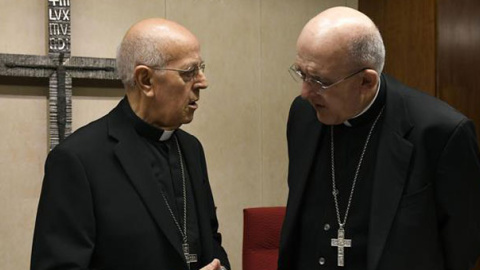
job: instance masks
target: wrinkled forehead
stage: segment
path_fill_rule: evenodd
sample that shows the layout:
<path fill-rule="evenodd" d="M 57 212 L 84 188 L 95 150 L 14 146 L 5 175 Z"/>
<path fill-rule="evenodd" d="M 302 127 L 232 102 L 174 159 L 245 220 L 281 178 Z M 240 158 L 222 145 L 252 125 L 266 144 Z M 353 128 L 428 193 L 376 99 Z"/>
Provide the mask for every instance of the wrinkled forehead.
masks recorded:
<path fill-rule="evenodd" d="M 323 66 L 324 65 L 329 67 L 327 68 L 344 69 L 348 69 L 348 65 L 350 56 L 350 47 L 355 36 L 356 25 L 350 22 L 348 23 L 340 23 L 327 20 L 321 21 L 309 22 L 302 31 L 298 39 L 296 48 L 297 52 L 297 61 L 313 62 Z"/>
<path fill-rule="evenodd" d="M 197 38 L 193 35 L 189 37 L 183 37 L 175 39 L 172 39 L 164 43 L 161 49 L 162 49 L 164 53 L 167 57 L 167 62 L 183 61 L 194 62 L 201 62 L 202 60 L 200 50 L 200 44 Z"/>
<path fill-rule="evenodd" d="M 338 70 L 347 69 L 348 63 L 348 50 L 346 44 L 342 44 L 338 39 L 334 39 L 329 36 L 322 37 L 318 36 L 316 39 L 310 36 L 305 38 L 299 38 L 297 43 L 296 60 L 296 64 L 305 69 L 322 70 L 331 70 L 333 69 Z"/>

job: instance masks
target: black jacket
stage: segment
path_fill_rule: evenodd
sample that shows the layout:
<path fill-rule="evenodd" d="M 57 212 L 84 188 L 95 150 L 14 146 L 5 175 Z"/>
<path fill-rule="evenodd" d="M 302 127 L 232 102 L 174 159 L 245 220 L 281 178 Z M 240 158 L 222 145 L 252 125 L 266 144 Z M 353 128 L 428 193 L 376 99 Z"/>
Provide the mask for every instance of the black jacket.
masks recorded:
<path fill-rule="evenodd" d="M 50 152 L 45 165 L 45 174 L 38 211 L 35 230 L 31 266 L 33 270 L 54 269 L 102 269 L 129 270 L 188 269 L 181 248 L 182 241 L 178 230 L 162 198 L 160 188 L 152 172 L 152 159 L 151 152 L 136 132 L 133 126 L 119 105 L 104 117 L 78 130 Z M 202 146 L 196 138 L 179 129 L 176 133 L 183 153 L 193 189 L 199 225 L 203 258 L 201 265 L 207 264 L 214 258 L 219 258 L 223 265 L 229 266 L 227 255 L 221 245 L 221 235 L 217 232 L 218 224 Z"/>
<path fill-rule="evenodd" d="M 445 103 L 423 93 L 412 89 L 385 75 L 382 75 L 382 86 L 386 92 L 386 107 L 377 151 L 372 193 L 372 202 L 369 223 L 367 270 L 470 270 L 480 254 L 480 157 L 477 140 L 472 122 Z M 312 166 L 320 132 L 324 126 L 318 121 L 314 110 L 308 102 L 298 97 L 291 106 L 287 130 L 289 162 L 289 171 L 288 175 L 289 193 L 286 216 L 282 230 L 278 270 L 293 270 L 295 249 L 298 244 L 296 235 L 299 217 L 302 212 L 300 208 L 307 180 Z"/>

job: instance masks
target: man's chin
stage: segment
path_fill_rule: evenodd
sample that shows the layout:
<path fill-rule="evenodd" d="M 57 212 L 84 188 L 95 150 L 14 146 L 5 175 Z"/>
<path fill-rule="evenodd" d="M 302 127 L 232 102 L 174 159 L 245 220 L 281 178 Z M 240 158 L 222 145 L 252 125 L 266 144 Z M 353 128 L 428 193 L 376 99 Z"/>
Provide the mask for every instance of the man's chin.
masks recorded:
<path fill-rule="evenodd" d="M 331 122 L 327 120 L 329 120 L 329 119 L 317 111 L 316 116 L 318 121 L 323 124 L 327 125 L 331 125 L 329 123 Z"/>
<path fill-rule="evenodd" d="M 192 115 L 183 119 L 182 124 L 188 124 L 192 122 L 193 120 L 193 113 Z"/>
<path fill-rule="evenodd" d="M 320 113 L 317 110 L 316 117 L 317 115 L 317 120 L 321 123 L 325 125 L 336 125 L 341 124 L 344 122 L 337 119 L 332 118 Z"/>

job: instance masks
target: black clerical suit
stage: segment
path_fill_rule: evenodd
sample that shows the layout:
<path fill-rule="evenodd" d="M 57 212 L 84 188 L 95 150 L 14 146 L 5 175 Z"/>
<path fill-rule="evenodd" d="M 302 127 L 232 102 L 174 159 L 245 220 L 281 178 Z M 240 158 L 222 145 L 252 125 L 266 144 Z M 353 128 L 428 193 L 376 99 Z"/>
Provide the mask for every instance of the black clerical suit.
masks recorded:
<path fill-rule="evenodd" d="M 345 267 L 337 267 L 337 248 L 330 246 L 331 238 L 335 238 L 338 227 L 332 193 L 330 150 L 330 127 L 319 123 L 312 105 L 298 97 L 293 103 L 290 112 L 287 129 L 289 164 L 288 182 L 289 192 L 286 215 L 282 230 L 278 270 L 298 270 L 303 265 L 310 266 L 309 270 L 320 269 L 413 270 L 466 270 L 471 268 L 480 254 L 480 158 L 473 123 L 443 102 L 406 86 L 386 75 L 381 75 L 380 99 L 383 92 L 383 104 L 372 106 L 366 113 L 373 112 L 362 125 L 370 126 L 375 115 L 385 106 L 370 146 L 367 150 L 365 166 L 360 173 L 346 225 L 345 237 L 352 240 L 352 247 L 345 248 Z M 340 153 L 349 147 L 337 144 L 339 154 L 345 161 L 335 164 L 340 196 L 339 206 L 342 219 L 345 212 L 354 172 L 359 156 L 359 147 L 353 148 L 351 153 Z M 341 133 L 348 134 L 348 127 L 337 126 L 334 130 Z M 355 140 L 363 146 L 367 131 L 360 131 L 361 140 Z M 306 265 L 298 260 L 311 260 Z"/>
<path fill-rule="evenodd" d="M 126 98 L 107 115 L 75 132 L 50 152 L 45 165 L 45 174 L 36 222 L 32 255 L 32 269 L 102 269 L 129 270 L 188 269 L 182 247 L 182 238 L 162 195 L 163 191 L 178 221 L 183 228 L 182 202 L 177 201 L 182 192 L 164 180 L 167 156 L 162 166 L 162 151 L 144 135 L 133 120 Z M 218 226 L 213 199 L 208 179 L 205 159 L 202 146 L 196 138 L 180 129 L 174 135 L 178 141 L 186 170 L 188 206 L 187 218 L 197 222 L 188 221 L 189 243 L 199 254 L 198 262 L 192 269 L 208 264 L 217 257 L 225 267 L 230 268 L 227 256 L 221 245 L 221 235 L 217 232 Z M 176 151 L 174 143 L 169 147 Z"/>

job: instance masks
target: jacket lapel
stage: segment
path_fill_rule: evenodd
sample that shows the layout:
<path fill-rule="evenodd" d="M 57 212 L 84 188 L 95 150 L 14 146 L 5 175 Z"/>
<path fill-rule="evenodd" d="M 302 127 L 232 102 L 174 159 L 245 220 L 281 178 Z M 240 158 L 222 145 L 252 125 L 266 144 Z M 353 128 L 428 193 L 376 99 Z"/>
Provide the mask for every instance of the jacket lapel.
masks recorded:
<path fill-rule="evenodd" d="M 181 149 L 182 153 L 184 156 L 193 191 L 193 196 L 195 199 L 195 206 L 197 210 L 197 218 L 199 223 L 199 227 L 201 240 L 203 257 L 205 258 L 209 258 L 213 256 L 213 252 L 211 228 L 208 214 L 209 212 L 208 205 L 201 202 L 208 202 L 205 192 L 203 171 L 200 165 L 201 155 L 200 149 L 196 150 L 198 147 L 194 140 L 188 138 L 186 133 L 179 129 L 176 133 Z"/>
<path fill-rule="evenodd" d="M 182 239 L 161 194 L 161 189 L 156 180 L 151 172 L 150 160 L 145 153 L 151 153 L 146 144 L 141 141 L 124 112 L 119 104 L 112 112 L 108 120 L 109 135 L 118 140 L 118 143 L 114 149 L 115 154 L 129 178 L 133 186 L 139 194 L 154 220 L 171 244 L 173 248 L 177 251 L 183 260 L 185 260 L 181 247 Z"/>
<path fill-rule="evenodd" d="M 289 190 L 290 188 L 289 198 L 284 227 L 282 233 L 283 234 L 291 236 L 295 235 L 292 232 L 298 220 L 298 215 L 301 211 L 302 200 L 306 185 L 314 160 L 318 148 L 322 126 L 316 117 L 315 110 L 308 104 L 307 108 L 311 111 L 309 117 L 301 118 L 296 118 L 295 121 L 302 122 L 294 127 L 289 127 L 287 131 L 291 134 L 289 138 L 289 173 L 288 177 L 289 181 Z M 288 245 L 288 242 L 295 239 L 287 239 L 285 245 Z M 301 129 L 297 127 L 306 127 Z M 307 102 L 302 100 L 301 102 Z"/>
<path fill-rule="evenodd" d="M 370 217 L 368 248 L 367 269 L 372 270 L 377 269 L 391 227 L 399 204 L 402 196 L 405 183 L 408 176 L 409 165 L 413 149 L 413 145 L 404 138 L 413 127 L 409 120 L 401 89 L 392 86 L 388 77 L 382 75 L 382 87 L 386 87 L 386 104 L 385 115 L 383 123 L 377 152 L 377 156 L 372 194 L 372 203 Z"/>

